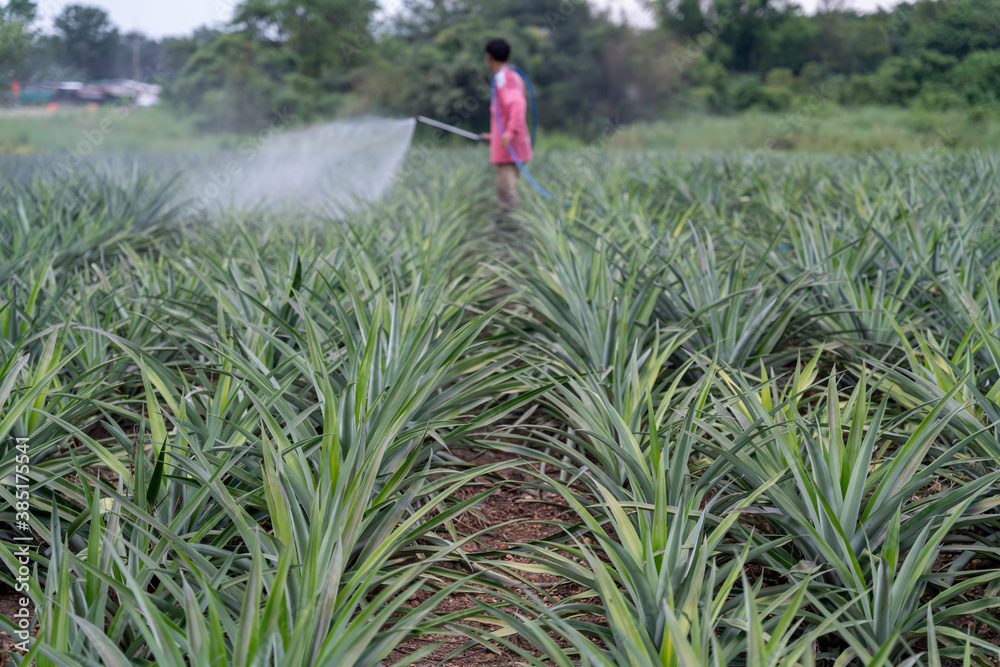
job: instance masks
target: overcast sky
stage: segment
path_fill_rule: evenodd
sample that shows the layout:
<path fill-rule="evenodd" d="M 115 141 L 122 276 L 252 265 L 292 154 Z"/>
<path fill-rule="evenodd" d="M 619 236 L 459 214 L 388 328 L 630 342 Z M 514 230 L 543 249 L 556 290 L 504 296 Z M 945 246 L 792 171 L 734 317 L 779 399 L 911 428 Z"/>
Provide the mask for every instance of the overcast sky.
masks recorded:
<path fill-rule="evenodd" d="M 137 30 L 155 37 L 189 34 L 196 27 L 223 23 L 231 16 L 233 7 L 239 0 L 39 0 L 40 15 L 49 28 L 52 20 L 66 4 L 73 2 L 103 6 L 123 32 Z M 627 21 L 640 26 L 652 25 L 652 18 L 648 12 L 642 9 L 642 0 L 591 0 L 597 7 L 612 8 L 615 19 L 623 10 Z M 846 0 L 846 6 L 866 11 L 895 4 L 895 0 Z M 386 10 L 390 12 L 402 5 L 401 0 L 381 0 Z M 813 11 L 819 0 L 798 0 L 807 12 Z"/>

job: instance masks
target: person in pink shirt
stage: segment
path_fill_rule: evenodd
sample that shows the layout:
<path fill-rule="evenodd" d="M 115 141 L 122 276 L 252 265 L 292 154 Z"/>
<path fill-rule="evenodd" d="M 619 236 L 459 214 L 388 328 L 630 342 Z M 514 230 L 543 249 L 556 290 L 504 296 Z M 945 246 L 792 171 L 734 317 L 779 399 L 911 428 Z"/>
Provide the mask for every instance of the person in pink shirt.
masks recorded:
<path fill-rule="evenodd" d="M 528 163 L 533 157 L 531 138 L 526 119 L 527 105 L 526 87 L 522 79 L 508 64 L 511 52 L 511 45 L 504 39 L 491 39 L 486 46 L 486 62 L 493 76 L 496 94 L 490 108 L 491 132 L 482 134 L 482 138 L 490 142 L 492 164 L 496 165 L 498 201 L 504 218 L 509 219 L 510 212 L 521 207 L 518 189 L 520 172 L 515 160 L 515 154 L 522 163 Z"/>

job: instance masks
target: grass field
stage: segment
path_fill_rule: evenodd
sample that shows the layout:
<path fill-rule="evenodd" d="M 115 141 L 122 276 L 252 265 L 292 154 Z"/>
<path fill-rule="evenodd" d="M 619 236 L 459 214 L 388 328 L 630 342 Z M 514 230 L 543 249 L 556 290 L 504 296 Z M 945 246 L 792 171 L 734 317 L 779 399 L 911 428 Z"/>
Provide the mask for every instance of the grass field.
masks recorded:
<path fill-rule="evenodd" d="M 174 151 L 212 149 L 235 146 L 238 138 L 221 134 L 207 134 L 198 131 L 193 121 L 176 115 L 165 108 L 136 109 L 103 107 L 94 111 L 70 107 L 51 112 L 36 108 L 0 111 L 0 153 L 29 154 L 63 151 L 81 151 L 84 156 L 94 152 L 117 151 Z"/>
<path fill-rule="evenodd" d="M 684 150 L 759 150 L 768 148 L 784 152 L 863 153 L 874 151 L 916 152 L 934 149 L 956 151 L 974 149 L 1000 151 L 1000 120 L 995 114 L 960 111 L 935 112 L 916 109 L 870 107 L 853 109 L 818 103 L 804 103 L 783 113 L 748 112 L 728 117 L 691 115 L 668 122 L 635 125 L 607 134 L 606 145 L 617 148 L 650 148 Z"/>
<path fill-rule="evenodd" d="M 875 151 L 917 152 L 932 149 L 959 151 L 973 149 L 1000 151 L 1000 119 L 987 113 L 976 115 L 964 111 L 936 112 L 897 108 L 873 108 L 845 109 L 834 105 L 805 103 L 782 113 L 749 112 L 727 117 L 696 113 L 665 121 L 619 127 L 609 120 L 606 126 L 599 128 L 591 144 L 600 149 L 647 149 L 693 151 L 764 151 L 824 153 L 864 153 Z M 122 110 L 104 108 L 96 111 L 68 108 L 52 114 L 41 110 L 0 113 L 0 153 L 43 154 L 58 151 L 81 151 L 86 154 L 113 151 L 189 152 L 236 148 L 246 137 L 199 131 L 191 119 L 180 117 L 165 108 Z M 539 135 L 539 148 L 550 150 L 584 149 L 588 144 L 579 137 L 542 130 Z M 418 143 L 440 145 L 434 130 L 420 125 L 417 134 Z M 456 148 L 465 146 L 465 139 L 446 140 L 446 145 Z M 297 126 L 294 118 L 282 119 L 281 126 Z"/>
<path fill-rule="evenodd" d="M 623 666 L 993 664 L 1000 652 L 1000 362 L 1000 212 L 995 194 L 1000 158 L 991 153 L 792 157 L 775 153 L 708 155 L 591 149 L 543 154 L 536 175 L 570 205 L 553 205 L 529 195 L 519 234 L 503 238 L 494 231 L 489 174 L 478 150 L 437 152 L 427 167 L 407 172 L 388 198 L 346 217 L 194 212 L 178 206 L 168 186 L 144 177 L 22 183 L 12 159 L 0 201 L 0 626 L 16 643 L 20 609 L 27 609 L 31 651 L 7 656 L 12 665 L 302 665 L 503 664 Z"/>

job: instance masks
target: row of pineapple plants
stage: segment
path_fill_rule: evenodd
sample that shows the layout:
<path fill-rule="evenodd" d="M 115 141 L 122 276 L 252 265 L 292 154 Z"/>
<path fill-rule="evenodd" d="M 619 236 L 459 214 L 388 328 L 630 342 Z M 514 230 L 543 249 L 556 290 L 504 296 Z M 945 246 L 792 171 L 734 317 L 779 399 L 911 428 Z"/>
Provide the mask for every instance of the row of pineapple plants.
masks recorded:
<path fill-rule="evenodd" d="M 390 664 L 440 661 L 442 636 L 538 665 L 911 664 L 984 664 L 997 655 L 999 572 L 996 568 L 998 286 L 993 155 L 754 160 L 743 156 L 676 157 L 621 154 L 597 166 L 553 155 L 539 173 L 565 185 L 566 207 L 532 200 L 515 239 L 494 236 L 486 181 L 469 156 L 442 156 L 438 168 L 408 175 L 387 199 L 345 216 L 300 217 L 264 211 L 192 211 L 177 205 L 176 185 L 141 177 L 11 185 L 2 196 L 0 350 L 0 554 L 0 582 L 13 586 L 18 538 L 33 539 L 31 589 L 35 642 L 12 664 Z M 530 488 L 555 494 L 570 516 L 545 539 L 511 546 L 518 559 L 499 559 L 460 526 L 491 491 L 480 484 L 513 464 L 530 473 Z M 9 478 L 15 473 L 15 437 L 30 441 L 31 527 L 18 530 Z M 526 575 L 542 573 L 569 584 L 576 593 L 558 600 Z M 476 466 L 459 454 L 468 448 L 520 459 Z M 441 612 L 445 598 L 475 594 L 474 609 Z M 432 639 L 401 658 L 397 647 L 421 636 Z"/>

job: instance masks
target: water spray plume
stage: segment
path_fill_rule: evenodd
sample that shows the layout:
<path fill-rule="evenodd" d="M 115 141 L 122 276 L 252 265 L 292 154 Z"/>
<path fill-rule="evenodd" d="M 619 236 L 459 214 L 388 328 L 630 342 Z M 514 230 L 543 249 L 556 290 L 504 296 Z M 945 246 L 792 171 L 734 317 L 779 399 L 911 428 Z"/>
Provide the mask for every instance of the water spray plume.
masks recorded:
<path fill-rule="evenodd" d="M 330 122 L 323 125 L 295 131 L 267 131 L 241 144 L 236 155 L 212 171 L 207 181 L 196 184 L 200 199 L 215 200 L 221 205 L 241 207 L 261 205 L 348 209 L 356 202 L 374 200 L 383 194 L 393 181 L 411 144 L 415 128 L 414 119 L 399 120 L 376 118 Z"/>

